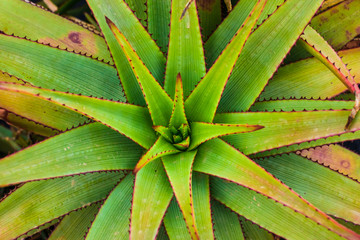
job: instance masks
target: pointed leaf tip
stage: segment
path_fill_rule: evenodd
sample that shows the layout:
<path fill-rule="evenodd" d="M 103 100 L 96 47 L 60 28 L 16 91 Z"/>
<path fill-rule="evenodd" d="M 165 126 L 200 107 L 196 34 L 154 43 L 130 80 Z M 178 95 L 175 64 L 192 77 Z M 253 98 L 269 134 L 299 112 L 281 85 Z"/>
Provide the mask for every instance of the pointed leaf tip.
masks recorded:
<path fill-rule="evenodd" d="M 111 26 L 115 25 L 106 15 L 105 17 L 106 23 L 107 23 L 110 28 L 111 28 Z"/>

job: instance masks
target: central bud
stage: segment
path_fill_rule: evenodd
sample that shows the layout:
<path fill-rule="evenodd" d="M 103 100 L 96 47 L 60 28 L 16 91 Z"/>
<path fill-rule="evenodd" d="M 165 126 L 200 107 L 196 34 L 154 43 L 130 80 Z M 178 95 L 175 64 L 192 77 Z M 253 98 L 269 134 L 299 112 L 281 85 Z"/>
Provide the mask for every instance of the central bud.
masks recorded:
<path fill-rule="evenodd" d="M 176 148 L 182 151 L 184 151 L 189 147 L 190 143 L 190 128 L 188 124 L 182 124 L 177 128 L 173 126 L 171 127 L 158 126 L 154 128 L 157 133 L 163 137 L 169 142 Z"/>

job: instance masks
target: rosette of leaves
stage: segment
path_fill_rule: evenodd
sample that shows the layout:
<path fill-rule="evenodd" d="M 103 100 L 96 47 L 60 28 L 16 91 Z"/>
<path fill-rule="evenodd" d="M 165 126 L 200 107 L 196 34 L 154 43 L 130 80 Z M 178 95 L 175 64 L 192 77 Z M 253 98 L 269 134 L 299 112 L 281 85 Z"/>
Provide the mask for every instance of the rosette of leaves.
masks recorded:
<path fill-rule="evenodd" d="M 48 137 L 43 141 L 0 160 L 0 185 L 17 187 L 0 202 L 0 239 L 23 238 L 54 225 L 50 239 L 96 239 L 273 239 L 279 236 L 290 239 L 359 239 L 360 209 L 359 156 L 335 143 L 359 138 L 360 123 L 355 117 L 359 92 L 353 75 L 360 72 L 360 48 L 336 52 L 354 37 L 360 25 L 358 17 L 360 1 L 328 1 L 314 0 L 238 1 L 226 18 L 222 19 L 221 1 L 91 0 L 87 1 L 102 32 L 98 33 L 89 24 L 70 21 L 32 4 L 18 0 L 1 0 L 0 5 L 0 64 L 1 75 L 0 92 L 3 119 L 9 123 Z M 349 128 L 343 130 L 350 113 Z M 283 60 L 291 49 L 291 55 Z"/>

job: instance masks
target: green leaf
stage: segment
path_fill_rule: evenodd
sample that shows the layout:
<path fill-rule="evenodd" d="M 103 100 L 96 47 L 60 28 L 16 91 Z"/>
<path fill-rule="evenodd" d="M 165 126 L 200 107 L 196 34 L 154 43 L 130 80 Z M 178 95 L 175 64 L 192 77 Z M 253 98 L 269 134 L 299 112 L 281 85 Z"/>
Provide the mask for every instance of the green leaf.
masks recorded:
<path fill-rule="evenodd" d="M 162 52 L 166 54 L 168 50 L 169 35 L 170 29 L 170 19 L 171 5 L 171 1 L 153 0 L 148 0 L 147 2 L 148 24 L 148 32 L 156 42 L 159 47 L 161 48 Z"/>
<path fill-rule="evenodd" d="M 160 226 L 163 217 L 173 195 L 172 190 L 161 162 L 159 159 L 148 164 L 136 175 L 134 192 L 131 217 L 130 238 L 133 239 L 154 239 Z"/>
<path fill-rule="evenodd" d="M 182 213 L 180 207 L 179 207 L 175 197 L 174 197 L 170 203 L 168 209 L 164 218 L 164 224 L 167 232 L 170 238 L 170 239 L 183 240 L 191 240 L 191 237 L 189 233 Z"/>
<path fill-rule="evenodd" d="M 185 102 L 185 107 L 186 113 L 190 121 L 208 122 L 212 122 L 225 86 L 241 51 L 251 32 L 267 0 L 259 0 L 251 13 L 242 26 L 238 30 L 234 37 L 205 76 L 197 86 Z"/>
<path fill-rule="evenodd" d="M 106 20 L 111 30 L 112 31 L 125 54 L 132 68 L 138 82 L 140 86 L 149 110 L 154 125 L 167 125 L 169 121 L 171 114 L 173 103 L 171 99 L 160 85 L 146 67 L 128 41 L 115 25 L 110 19 L 106 18 Z"/>
<path fill-rule="evenodd" d="M 147 20 L 146 5 L 147 1 L 145 0 L 125 0 L 125 1 L 135 14 L 135 16 L 139 19 L 143 26 L 147 27 Z"/>
<path fill-rule="evenodd" d="M 315 99 L 307 100 L 295 100 L 272 100 L 266 101 L 256 102 L 251 106 L 250 111 L 254 112 L 257 111 L 278 111 L 276 112 L 285 111 L 289 112 L 294 111 L 302 111 L 307 110 L 305 111 L 324 110 L 334 110 L 351 109 L 355 103 L 352 101 L 346 101 L 324 100 L 313 100 Z"/>
<path fill-rule="evenodd" d="M 203 41 L 206 41 L 210 35 L 214 32 L 218 25 L 220 25 L 222 19 L 221 16 L 221 0 L 208 1 L 204 0 L 206 1 L 198 1 L 196 2 L 198 11 L 199 20 L 201 31 Z"/>
<path fill-rule="evenodd" d="M 315 58 L 310 58 L 289 64 L 280 68 L 261 94 L 259 98 L 261 100 L 273 98 L 288 98 L 293 97 L 298 98 L 302 97 L 309 98 L 331 98 L 343 92 L 347 89 L 331 71 Z M 338 53 L 342 58 L 343 62 L 348 64 L 348 68 L 352 69 L 351 72 L 355 77 L 355 81 L 359 82 L 360 78 L 356 76 L 360 75 L 360 61 L 357 60 L 360 58 L 360 48 L 355 48 L 353 49 L 345 50 Z"/>
<path fill-rule="evenodd" d="M 183 88 L 182 81 L 180 73 L 177 76 L 175 90 L 174 104 L 169 124 L 169 127 L 173 127 L 178 128 L 183 124 L 187 125 L 188 123 L 187 119 L 185 115 L 184 101 Z"/>
<path fill-rule="evenodd" d="M 309 26 L 304 29 L 304 31 L 299 42 L 306 50 L 326 66 L 329 70 L 335 74 L 338 78 L 347 88 L 353 92 L 355 92 L 354 79 L 350 72 L 339 56 L 337 54 L 333 48 L 322 38 L 322 36 Z"/>
<path fill-rule="evenodd" d="M 150 117 L 147 109 L 142 107 L 124 103 L 83 96 L 79 95 L 48 90 L 9 83 L 0 83 L 0 89 L 11 91 L 17 91 L 25 94 L 29 94 L 44 99 L 50 98 L 51 101 L 61 105 L 62 104 L 102 123 L 116 130 L 125 135 L 143 147 L 148 148 L 155 142 L 156 138 L 155 133 L 152 128 Z"/>
<path fill-rule="evenodd" d="M 194 207 L 192 196 L 192 186 L 191 182 L 192 176 L 192 167 L 195 156 L 197 151 L 192 151 L 190 152 L 184 152 L 177 154 L 164 157 L 162 159 L 166 172 L 168 176 L 178 203 L 180 207 L 192 239 L 199 239 L 199 235 L 195 221 Z"/>
<path fill-rule="evenodd" d="M 127 59 L 122 50 L 115 37 L 106 23 L 105 16 L 112 20 L 119 29 L 129 41 L 131 45 L 138 54 L 140 58 L 145 64 L 157 81 L 162 82 L 164 75 L 164 67 L 166 60 L 159 48 L 127 5 L 123 0 L 114 1 L 112 0 L 87 0 L 88 3 L 105 37 L 115 63 L 127 98 L 130 103 L 145 105 L 145 101 L 129 63 L 127 63 Z"/>
<path fill-rule="evenodd" d="M 164 87 L 167 93 L 173 98 L 175 92 L 176 78 L 178 73 L 181 73 L 184 89 L 184 98 L 186 99 L 195 86 L 206 73 L 203 49 L 196 7 L 194 2 L 191 4 L 184 17 L 181 20 L 180 17 L 188 1 L 188 0 L 172 0 L 171 16 L 170 35 L 169 46 Z"/>
<path fill-rule="evenodd" d="M 338 145 L 325 145 L 317 148 L 307 149 L 297 153 L 304 157 L 323 165 L 328 167 L 344 175 L 360 181 L 360 156 L 357 154 L 345 148 Z"/>
<path fill-rule="evenodd" d="M 142 148 L 127 138 L 99 123 L 93 123 L 72 130 L 44 141 L 36 145 L 4 158 L 0 162 L 0 186 L 5 186 L 21 182 L 46 178 L 50 178 L 75 174 L 97 171 L 125 169 L 133 169 L 142 153 Z M 48 155 L 51 151 L 51 156 Z"/>
<path fill-rule="evenodd" d="M 214 239 L 213 227 L 212 220 L 210 202 L 209 178 L 209 176 L 198 172 L 193 172 L 192 177 L 192 190 L 196 224 L 200 239 Z"/>
<path fill-rule="evenodd" d="M 258 0 L 248 0 L 246 1 L 239 1 L 230 13 L 211 35 L 204 45 L 207 67 L 211 67 L 215 61 L 231 40 L 251 12 Z M 257 25 L 261 24 L 272 13 L 276 10 L 278 6 L 284 2 L 284 0 L 272 0 L 267 2 L 258 20 L 257 21 Z M 201 13 L 199 10 L 199 14 Z"/>
<path fill-rule="evenodd" d="M 27 130 L 36 134 L 38 134 L 42 136 L 51 136 L 55 135 L 59 133 L 59 131 L 53 129 L 40 124 L 36 122 L 30 120 L 18 115 L 14 114 L 10 112 L 7 112 L 6 117 L 2 118 L 5 121 L 10 124 L 18 127 L 22 129 Z"/>
<path fill-rule="evenodd" d="M 60 223 L 50 235 L 49 240 L 69 239 L 78 240 L 83 240 L 89 228 L 94 220 L 96 215 L 98 212 L 101 205 L 100 203 L 96 203 L 78 210 L 71 213 L 63 218 Z"/>
<path fill-rule="evenodd" d="M 34 4 L 19 0 L 2 0 L 0 3 L 0 30 L 9 35 L 15 34 L 15 36 L 22 37 L 44 44 L 49 44 L 54 47 L 58 47 L 70 51 L 75 51 L 111 63 L 113 62 L 104 39 L 100 35 L 92 30 L 76 24 L 68 19 L 64 18 L 45 10 Z"/>
<path fill-rule="evenodd" d="M 214 233 L 217 240 L 226 240 L 230 239 L 237 240 L 244 240 L 244 238 L 241 225 L 237 214 L 233 212 L 222 204 L 215 200 L 211 200 L 211 204 L 213 215 L 214 229 Z"/>
<path fill-rule="evenodd" d="M 106 198 L 107 195 L 123 175 L 122 173 L 112 172 L 114 173 L 98 173 L 75 176 L 27 183 L 19 188 L 7 197 L 1 202 L 0 211 L 3 213 L 0 216 L 0 223 L 2 227 L 0 234 L 0 239 L 12 239 L 38 226 L 61 216 L 69 212 Z"/>
<path fill-rule="evenodd" d="M 81 114 L 43 99 L 38 98 L 31 95 L 23 94 L 18 92 L 14 92 L 1 89 L 0 92 L 0 107 L 9 111 L 20 115 L 28 119 L 46 126 L 55 130 L 64 131 L 68 129 L 89 121 L 89 119 Z M 7 115 L 6 119 L 11 121 L 11 117 Z M 0 81 L 3 80 L 0 76 Z M 32 131 L 34 129 L 28 128 Z"/>
<path fill-rule="evenodd" d="M 181 151 L 176 148 L 163 137 L 161 135 L 156 141 L 152 147 L 143 155 L 136 165 L 134 169 L 134 173 L 136 173 L 152 161 L 164 156 L 171 155 L 179 152 Z"/>
<path fill-rule="evenodd" d="M 360 225 L 360 215 L 358 212 L 358 207 L 360 204 L 360 183 L 353 180 L 309 160 L 295 154 L 286 154 L 256 161 L 257 163 L 294 190 L 307 200 L 326 213 L 355 223 Z"/>
<path fill-rule="evenodd" d="M 323 0 L 305 0 L 301 1 L 295 0 L 287 0 L 260 26 L 251 34 L 235 66 L 232 74 L 228 81 L 219 105 L 219 110 L 224 111 L 230 111 L 234 110 L 239 111 L 244 110 L 248 110 L 276 70 L 290 49 L 321 4 Z"/>
<path fill-rule="evenodd" d="M 271 240 L 275 240 L 273 235 L 265 230 L 266 229 L 261 228 L 257 225 L 249 221 L 242 217 L 240 217 L 241 223 L 242 229 L 243 227 L 244 234 L 246 237 L 246 239 L 252 239 Z"/>
<path fill-rule="evenodd" d="M 190 150 L 195 148 L 201 144 L 212 139 L 222 136 L 227 135 L 242 133 L 251 132 L 259 130 L 263 128 L 263 127 L 259 125 L 255 125 L 239 124 L 240 125 L 232 124 L 218 124 L 210 123 L 196 122 L 192 122 L 191 125 L 191 143 L 189 148 Z"/>
<path fill-rule="evenodd" d="M 36 86 L 52 89 L 54 88 L 59 91 L 69 91 L 75 93 L 79 93 L 89 96 L 91 95 L 115 100 L 126 101 L 120 85 L 116 71 L 112 66 L 81 55 L 43 45 L 27 40 L 0 34 L 0 69 L 21 79 Z M 76 75 L 76 81 L 73 80 Z"/>
<path fill-rule="evenodd" d="M 226 181 L 218 178 L 211 178 L 211 188 L 212 196 L 239 214 L 280 236 L 288 239 L 303 240 L 305 235 L 308 240 L 329 239 L 344 239 L 344 238 L 334 233 L 318 223 L 287 207 L 282 204 L 246 188 Z M 356 235 L 348 238 L 356 239 Z"/>
<path fill-rule="evenodd" d="M 322 145 L 327 143 L 331 143 L 335 141 L 356 139 L 360 125 L 360 121 L 355 121 L 351 131 L 344 131 L 344 126 L 350 112 L 349 110 L 331 110 L 327 111 L 291 112 L 267 112 L 229 113 L 217 114 L 214 121 L 218 123 L 235 124 L 242 124 L 261 125 L 265 127 L 255 132 L 234 135 L 222 137 L 246 155 L 290 145 L 294 147 L 291 151 L 302 149 L 307 147 L 297 144 L 318 140 L 317 142 L 311 142 L 312 146 Z M 246 141 L 246 145 L 242 144 Z"/>
<path fill-rule="evenodd" d="M 315 222 L 338 234 L 340 236 L 355 237 L 354 233 L 346 229 L 309 203 L 304 200 L 297 194 L 247 157 L 226 143 L 219 139 L 215 139 L 207 142 L 200 147 L 193 167 L 195 171 L 199 171 L 208 174 L 216 176 L 232 181 L 272 199 L 305 216 Z"/>
<path fill-rule="evenodd" d="M 158 232 L 157 236 L 157 240 L 169 240 L 169 238 L 166 232 L 164 225 L 162 224 L 159 229 Z"/>
<path fill-rule="evenodd" d="M 359 34 L 359 28 L 360 21 L 359 17 L 360 11 L 360 2 L 356 1 L 343 1 L 343 2 L 331 8 L 326 11 L 319 14 L 313 18 L 311 22 L 311 26 L 316 30 L 333 46 L 335 50 L 339 50 L 355 37 Z"/>
<path fill-rule="evenodd" d="M 133 193 L 134 179 L 135 179 L 133 174 L 129 173 L 112 191 L 104 203 L 101 207 L 85 239 L 128 239 L 129 237 L 130 216 L 132 195 Z"/>

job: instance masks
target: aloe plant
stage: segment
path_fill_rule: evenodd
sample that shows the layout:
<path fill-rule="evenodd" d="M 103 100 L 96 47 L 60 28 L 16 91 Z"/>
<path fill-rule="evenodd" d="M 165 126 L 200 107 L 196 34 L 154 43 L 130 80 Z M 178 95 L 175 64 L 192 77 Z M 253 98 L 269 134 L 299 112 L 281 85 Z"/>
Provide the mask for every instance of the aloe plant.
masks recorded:
<path fill-rule="evenodd" d="M 288 239 L 360 239 L 360 182 L 359 172 L 360 156 L 336 143 L 360 138 L 360 123 L 356 116 L 359 92 L 354 75 L 360 73 L 360 48 L 338 51 L 356 35 L 360 26 L 359 17 L 360 1 L 329 1 L 315 0 L 263 0 L 241 1 L 232 6 L 230 1 L 147 0 L 87 0 L 101 31 L 85 23 L 70 21 L 33 4 L 19 0 L 1 0 L 0 5 L 0 104 L 2 118 L 11 124 L 49 138 L 0 160 L 0 186 L 17 186 L 0 203 L 0 239 L 25 238 L 51 226 L 56 226 L 49 239 L 274 239 L 279 236 Z M 222 19 L 221 5 L 226 3 L 229 12 L 226 18 Z M 350 100 L 345 92 L 347 88 L 351 91 Z"/>

